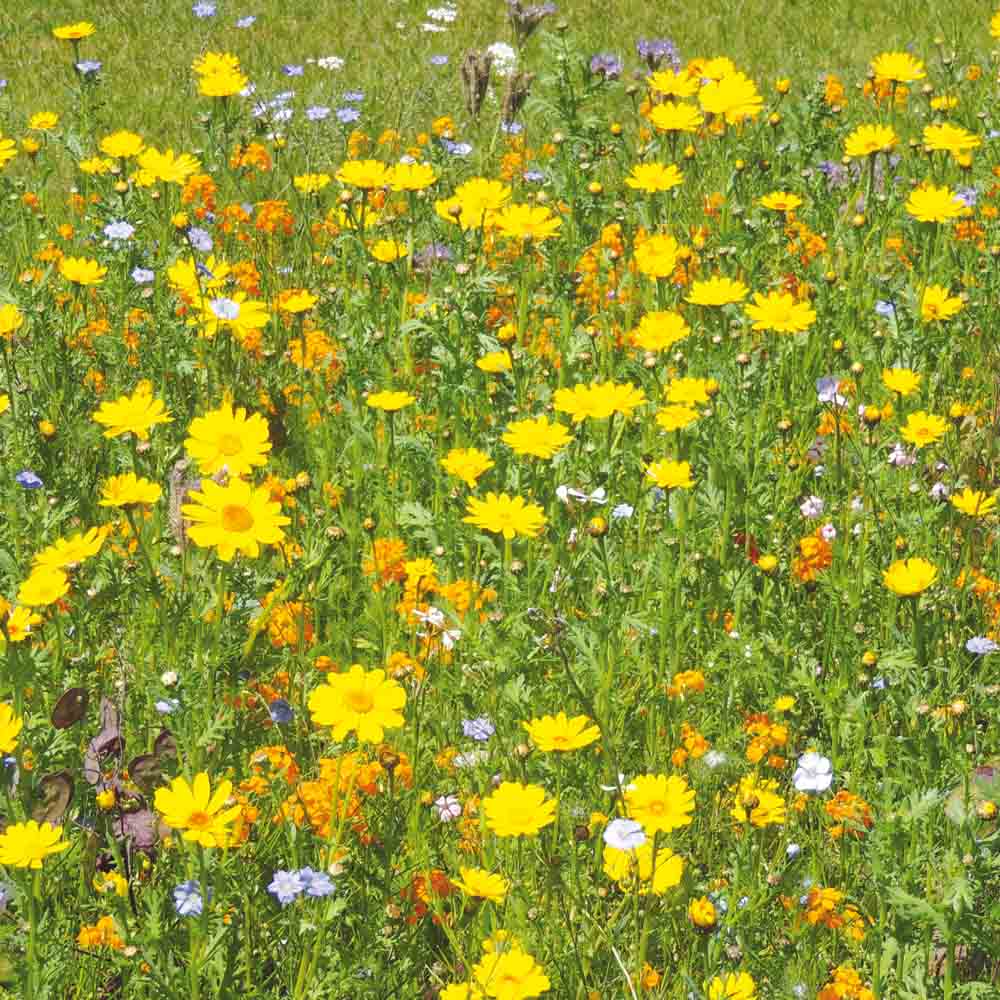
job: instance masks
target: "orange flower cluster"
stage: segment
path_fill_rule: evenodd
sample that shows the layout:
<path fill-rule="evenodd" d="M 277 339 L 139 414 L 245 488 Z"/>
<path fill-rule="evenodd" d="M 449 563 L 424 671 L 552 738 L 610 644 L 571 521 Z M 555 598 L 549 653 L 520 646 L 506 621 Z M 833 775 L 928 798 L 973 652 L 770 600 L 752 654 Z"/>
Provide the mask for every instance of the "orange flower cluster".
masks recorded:
<path fill-rule="evenodd" d="M 984 635 L 995 640 L 1000 633 L 1000 584 L 978 569 L 972 568 L 967 572 L 963 571 L 956 580 L 955 585 L 957 589 L 969 589 L 974 596 L 980 600 L 987 615 L 988 623 L 988 628 Z"/>
<path fill-rule="evenodd" d="M 270 235 L 291 235 L 294 227 L 294 218 L 288 208 L 288 203 L 283 200 L 266 200 L 259 202 L 256 206 L 254 227 L 258 232 Z"/>
<path fill-rule="evenodd" d="M 746 751 L 746 758 L 752 763 L 757 764 L 768 755 L 768 765 L 778 770 L 785 765 L 785 758 L 771 752 L 787 745 L 789 734 L 786 724 L 771 722 L 767 713 L 757 713 L 748 717 L 744 724 L 744 732 L 752 737 Z"/>
<path fill-rule="evenodd" d="M 230 168 L 236 170 L 268 172 L 274 167 L 271 155 L 265 146 L 257 142 L 250 142 L 246 146 L 238 145 L 234 148 L 230 158 Z"/>
<path fill-rule="evenodd" d="M 821 528 L 817 528 L 814 533 L 800 539 L 798 544 L 799 554 L 792 561 L 792 573 L 799 581 L 804 583 L 815 580 L 820 572 L 828 568 L 832 563 L 833 553 L 831 544 L 822 537 Z"/>
<path fill-rule="evenodd" d="M 682 746 L 674 750 L 671 759 L 674 766 L 681 767 L 690 759 L 697 759 L 701 757 L 711 748 L 711 744 L 698 729 L 685 722 L 681 726 L 681 740 Z"/>
<path fill-rule="evenodd" d="M 405 904 L 409 904 L 410 911 L 406 917 L 406 922 L 411 925 L 415 924 L 427 915 L 435 898 L 441 900 L 448 898 L 456 891 L 445 872 L 439 869 L 433 869 L 429 872 L 415 875 L 408 886 L 401 890 L 400 897 Z M 436 913 L 432 919 L 436 924 L 441 922 Z"/>
<path fill-rule="evenodd" d="M 393 538 L 374 539 L 372 556 L 363 562 L 362 568 L 365 575 L 377 577 L 372 585 L 374 591 L 379 592 L 385 587 L 395 583 L 402 583 L 407 575 L 405 566 L 406 556 L 406 547 L 402 540 Z"/>
<path fill-rule="evenodd" d="M 200 220 L 204 220 L 209 213 L 215 213 L 216 207 L 215 196 L 217 192 L 217 186 L 210 175 L 202 173 L 196 173 L 189 177 L 182 190 L 181 200 L 183 205 L 194 205 L 194 215 Z"/>
<path fill-rule="evenodd" d="M 279 603 L 269 608 L 267 614 L 267 629 L 272 648 L 294 648 L 311 646 L 315 641 L 312 610 L 300 601 Z"/>
<path fill-rule="evenodd" d="M 124 950 L 125 944 L 122 938 L 118 935 L 113 916 L 102 916 L 94 925 L 82 925 L 76 940 L 77 945 L 80 949 L 89 951 L 106 948 L 118 951 Z"/>
<path fill-rule="evenodd" d="M 814 886 L 809 892 L 806 905 L 806 922 L 812 926 L 821 925 L 833 930 L 841 930 L 850 939 L 856 941 L 862 940 L 866 930 L 865 919 L 857 908 L 852 904 L 844 902 L 845 896 L 843 892 L 831 887 Z"/>
<path fill-rule="evenodd" d="M 689 670 L 675 673 L 670 684 L 666 687 L 668 697 L 684 700 L 689 695 L 700 694 L 704 692 L 706 684 L 704 674 L 698 670 Z"/>
<path fill-rule="evenodd" d="M 817 1000 L 875 1000 L 875 996 L 871 988 L 865 985 L 857 971 L 851 965 L 837 966 L 832 970 L 830 982 L 823 986 L 817 995 Z"/>
<path fill-rule="evenodd" d="M 595 315 L 603 311 L 608 301 L 613 300 L 619 303 L 626 303 L 632 295 L 628 288 L 634 283 L 636 269 L 630 255 L 626 254 L 623 234 L 620 224 L 614 223 L 603 227 L 599 238 L 584 253 L 577 264 L 576 271 L 580 279 L 576 289 L 576 299 Z M 626 281 L 630 276 L 634 281 Z"/>
<path fill-rule="evenodd" d="M 873 819 L 870 805 L 862 798 L 845 790 L 840 790 L 824 806 L 826 814 L 835 822 L 829 828 L 830 836 L 835 839 L 843 837 L 845 833 L 858 839 L 863 838 L 873 825 Z"/>

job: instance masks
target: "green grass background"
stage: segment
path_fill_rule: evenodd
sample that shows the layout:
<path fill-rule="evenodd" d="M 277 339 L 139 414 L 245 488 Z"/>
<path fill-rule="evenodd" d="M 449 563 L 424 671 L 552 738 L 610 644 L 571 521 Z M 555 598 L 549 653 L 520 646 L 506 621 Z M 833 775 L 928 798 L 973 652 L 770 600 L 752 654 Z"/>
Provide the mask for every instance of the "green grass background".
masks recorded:
<path fill-rule="evenodd" d="M 18 134 L 30 113 L 40 110 L 67 111 L 76 99 L 69 44 L 51 38 L 52 26 L 86 18 L 97 24 L 98 32 L 82 44 L 82 57 L 100 59 L 104 65 L 96 115 L 99 126 L 143 129 L 151 139 L 183 144 L 189 137 L 189 103 L 196 100 L 189 66 L 195 54 L 208 48 L 234 51 L 265 94 L 294 87 L 301 101 L 335 104 L 342 91 L 358 87 L 367 91 L 366 120 L 384 123 L 427 121 L 433 115 L 462 110 L 457 67 L 464 49 L 510 38 L 503 0 L 457 0 L 458 18 L 445 33 L 429 34 L 418 30 L 428 8 L 441 3 L 406 0 L 218 0 L 216 17 L 200 20 L 191 13 L 191 0 L 7 0 L 0 8 L 0 76 L 10 80 L 1 104 L 5 134 Z M 873 53 L 912 45 L 918 54 L 930 55 L 937 38 L 945 52 L 956 51 L 960 61 L 988 53 L 990 6 L 979 0 L 879 2 L 871 0 L 832 0 L 819 6 L 811 0 L 740 0 L 700 4 L 630 0 L 562 0 L 557 19 L 565 20 L 585 51 L 612 51 L 635 66 L 634 41 L 639 36 L 672 37 L 683 57 L 728 55 L 762 84 L 785 73 L 802 83 L 829 69 L 845 74 L 849 84 L 860 80 Z M 288 80 L 280 75 L 281 65 L 336 54 L 347 60 L 343 72 L 332 74 L 308 65 L 304 79 Z M 449 54 L 451 65 L 436 69 L 427 63 L 432 54 Z M 235 20 L 250 13 L 258 17 L 252 29 L 236 29 Z"/>

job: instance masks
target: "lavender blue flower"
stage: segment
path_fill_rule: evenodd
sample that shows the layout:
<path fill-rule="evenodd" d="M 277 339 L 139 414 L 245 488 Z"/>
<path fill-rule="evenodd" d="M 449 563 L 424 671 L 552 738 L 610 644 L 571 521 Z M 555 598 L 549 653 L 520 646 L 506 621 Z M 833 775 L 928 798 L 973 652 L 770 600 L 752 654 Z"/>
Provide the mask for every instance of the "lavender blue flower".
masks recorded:
<path fill-rule="evenodd" d="M 30 469 L 24 469 L 15 476 L 15 482 L 24 488 L 29 489 L 40 489 L 44 487 L 44 483 L 40 477 Z"/>
<path fill-rule="evenodd" d="M 267 890 L 284 906 L 288 905 L 303 892 L 305 887 L 298 872 L 294 871 L 276 870 L 273 876 L 272 882 L 268 885 Z"/>
<path fill-rule="evenodd" d="M 316 898 L 320 898 L 330 895 L 335 892 L 335 885 L 327 873 L 314 870 L 310 867 L 303 867 L 298 872 L 298 877 L 303 886 L 305 895 Z"/>
<path fill-rule="evenodd" d="M 337 110 L 335 114 L 338 121 L 342 124 L 348 124 L 356 122 L 360 119 L 361 115 L 359 109 L 352 107 L 344 107 Z"/>
<path fill-rule="evenodd" d="M 175 909 L 179 916 L 200 916 L 203 911 L 203 900 L 199 882 L 190 880 L 177 885 L 172 892 Z M 211 890 L 207 896 L 211 901 Z"/>
<path fill-rule="evenodd" d="M 463 734 L 467 737 L 480 742 L 486 742 L 495 732 L 495 726 L 487 716 L 481 716 L 476 718 L 462 721 Z"/>

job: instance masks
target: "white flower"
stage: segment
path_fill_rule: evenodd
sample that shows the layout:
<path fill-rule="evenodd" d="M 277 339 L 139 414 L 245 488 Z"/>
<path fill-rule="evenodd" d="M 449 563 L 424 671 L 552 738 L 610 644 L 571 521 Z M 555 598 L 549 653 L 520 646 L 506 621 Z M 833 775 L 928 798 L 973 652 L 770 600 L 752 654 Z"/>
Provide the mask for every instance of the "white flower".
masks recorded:
<path fill-rule="evenodd" d="M 161 676 L 161 683 L 167 687 L 171 687 L 177 684 L 178 680 L 178 675 L 176 671 L 165 671 Z"/>
<path fill-rule="evenodd" d="M 831 786 L 833 777 L 831 760 L 814 752 L 808 752 L 800 757 L 797 768 L 793 775 L 793 784 L 798 792 L 824 792 Z"/>
<path fill-rule="evenodd" d="M 817 518 L 822 514 L 825 508 L 825 504 L 821 497 L 811 495 L 804 500 L 800 506 L 800 511 L 805 518 Z"/>
<path fill-rule="evenodd" d="M 516 51 L 509 45 L 502 42 L 496 42 L 487 47 L 487 52 L 493 56 L 492 68 L 499 77 L 506 77 L 514 70 L 517 60 Z"/>
<path fill-rule="evenodd" d="M 602 505 L 607 502 L 606 491 L 603 487 L 599 487 L 591 493 L 564 485 L 560 485 L 555 490 L 557 497 L 562 503 L 567 503 L 571 500 L 575 500 L 581 503 L 591 503 L 597 505 Z"/>
<path fill-rule="evenodd" d="M 437 798 L 434 802 L 434 807 L 437 811 L 439 820 L 445 823 L 450 822 L 462 815 L 462 807 L 456 795 L 444 795 Z"/>
<path fill-rule="evenodd" d="M 831 542 L 837 538 L 837 532 L 835 527 L 832 523 L 824 524 L 821 529 L 821 534 L 824 540 Z"/>
<path fill-rule="evenodd" d="M 627 783 L 626 777 L 624 773 L 618 773 L 618 784 L 614 785 L 601 785 L 600 787 L 603 791 L 611 793 L 617 793 L 619 788 L 623 791 L 629 791 L 633 790 L 635 786 Z"/>
<path fill-rule="evenodd" d="M 343 58 L 334 55 L 317 59 L 316 63 L 320 68 L 332 71 L 337 71 L 342 70 L 345 64 Z"/>
<path fill-rule="evenodd" d="M 633 820 L 619 818 L 611 821 L 606 828 L 603 834 L 604 843 L 615 849 L 625 851 L 635 850 L 646 842 L 647 838 L 640 823 Z"/>

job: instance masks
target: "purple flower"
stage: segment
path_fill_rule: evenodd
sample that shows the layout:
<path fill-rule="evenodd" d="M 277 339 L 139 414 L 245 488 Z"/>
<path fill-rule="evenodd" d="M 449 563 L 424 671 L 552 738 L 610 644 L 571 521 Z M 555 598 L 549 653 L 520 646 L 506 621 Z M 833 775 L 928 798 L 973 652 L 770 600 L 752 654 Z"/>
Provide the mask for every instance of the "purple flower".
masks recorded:
<path fill-rule="evenodd" d="M 363 101 L 365 96 L 363 91 L 348 91 L 343 96 L 343 100 L 349 103 L 359 103 Z"/>
<path fill-rule="evenodd" d="M 878 300 L 875 305 L 875 310 L 876 314 L 885 318 L 893 318 L 895 315 L 895 303 L 890 300 Z"/>
<path fill-rule="evenodd" d="M 849 181 L 848 171 L 846 167 L 841 164 L 828 160 L 818 163 L 818 168 L 826 177 L 828 189 L 836 189 L 847 185 Z"/>
<path fill-rule="evenodd" d="M 297 896 L 303 892 L 305 887 L 299 873 L 295 871 L 278 870 L 274 872 L 272 881 L 266 889 L 275 896 L 282 906 L 286 906 L 294 900 Z"/>
<path fill-rule="evenodd" d="M 192 7 L 192 13 L 197 17 L 201 19 L 212 18 L 216 13 L 216 5 L 210 2 L 206 2 L 197 2 Z"/>
<path fill-rule="evenodd" d="M 269 706 L 269 714 L 273 723 L 281 725 L 290 723 L 294 716 L 293 710 L 287 700 L 279 698 L 271 702 Z"/>
<path fill-rule="evenodd" d="M 76 68 L 81 75 L 85 77 L 99 72 L 103 66 L 100 60 L 83 60 L 75 64 Z"/>
<path fill-rule="evenodd" d="M 457 157 L 464 158 L 471 154 L 473 147 L 468 142 L 454 142 L 447 139 L 443 138 L 439 140 L 444 149 L 450 154 Z"/>
<path fill-rule="evenodd" d="M 103 230 L 104 234 L 108 239 L 117 240 L 129 240 L 135 231 L 135 227 L 124 221 L 118 221 L 107 224 Z"/>
<path fill-rule="evenodd" d="M 817 518 L 823 514 L 825 507 L 823 499 L 815 495 L 811 495 L 804 500 L 800 505 L 800 511 L 803 516 L 810 519 Z"/>
<path fill-rule="evenodd" d="M 464 736 L 480 742 L 488 741 L 495 732 L 495 726 L 487 716 L 481 716 L 473 719 L 463 720 L 462 727 Z"/>
<path fill-rule="evenodd" d="M 896 443 L 893 447 L 888 458 L 888 463 L 894 467 L 899 468 L 910 467 L 914 465 L 917 459 L 915 452 L 908 452 L 901 443 Z"/>
<path fill-rule="evenodd" d="M 191 227 L 187 232 L 187 239 L 192 248 L 198 252 L 207 253 L 211 251 L 213 247 L 213 240 L 209 233 L 203 229 L 196 227 Z"/>
<path fill-rule="evenodd" d="M 256 21 L 256 17 L 253 15 L 249 15 L 242 17 L 235 22 L 235 26 L 240 29 L 245 29 L 251 27 Z"/>
<path fill-rule="evenodd" d="M 542 171 L 536 170 L 528 170 L 523 173 L 523 178 L 526 182 L 533 183 L 542 183 L 545 179 L 545 175 Z"/>
<path fill-rule="evenodd" d="M 610 53 L 600 53 L 593 56 L 590 62 L 590 73 L 595 76 L 599 76 L 607 80 L 618 79 L 621 75 L 623 67 L 621 60 L 615 55 Z"/>
<path fill-rule="evenodd" d="M 847 398 L 838 393 L 839 379 L 834 376 L 825 376 L 816 380 L 817 398 L 820 403 L 831 404 L 837 407 L 844 407 L 847 403 Z"/>
<path fill-rule="evenodd" d="M 155 274 L 152 270 L 139 267 L 135 267 L 131 273 L 132 280 L 138 285 L 142 285 L 152 283 L 155 278 Z"/>
<path fill-rule="evenodd" d="M 179 916 L 200 916 L 203 911 L 203 901 L 199 882 L 190 880 L 177 885 L 172 892 L 175 909 Z M 207 896 L 211 901 L 211 889 Z"/>
<path fill-rule="evenodd" d="M 663 63 L 670 63 L 675 70 L 680 69 L 680 58 L 674 43 L 669 39 L 653 39 L 639 38 L 636 43 L 637 54 L 645 61 L 651 70 L 656 71 Z"/>
<path fill-rule="evenodd" d="M 520 123 L 513 121 L 508 122 L 504 121 L 500 126 L 502 132 L 509 135 L 519 135 L 523 130 L 524 126 Z"/>
<path fill-rule="evenodd" d="M 959 188 L 956 192 L 957 199 L 963 202 L 967 207 L 972 208 L 976 206 L 978 195 L 977 189 L 973 186 Z"/>
<path fill-rule="evenodd" d="M 300 77 L 304 75 L 304 67 L 301 65 L 291 64 L 287 64 L 282 67 L 281 71 L 285 76 L 292 77 Z"/>
<path fill-rule="evenodd" d="M 16 483 L 27 489 L 40 489 L 44 487 L 44 483 L 40 477 L 30 469 L 26 469 L 16 474 L 15 479 Z"/>
<path fill-rule="evenodd" d="M 328 106 L 318 105 L 313 105 L 306 109 L 305 116 L 308 120 L 316 122 L 325 120 L 330 115 L 331 110 Z"/>
<path fill-rule="evenodd" d="M 429 61 L 431 65 L 438 66 L 444 66 L 448 64 L 450 58 L 446 55 L 440 54 L 438 55 L 432 55 Z"/>
<path fill-rule="evenodd" d="M 335 887 L 328 873 L 316 871 L 309 867 L 302 867 L 297 874 L 306 895 L 315 898 L 320 898 L 330 895 L 335 891 Z"/>
<path fill-rule="evenodd" d="M 356 122 L 360 119 L 360 112 L 357 108 L 349 107 L 344 107 L 336 110 L 336 119 L 342 124 L 348 124 Z"/>
<path fill-rule="evenodd" d="M 453 256 L 449 247 L 443 243 L 432 242 L 414 254 L 412 262 L 415 271 L 426 272 L 434 268 L 437 264 L 450 262 Z"/>
<path fill-rule="evenodd" d="M 454 795 L 441 795 L 434 802 L 434 807 L 437 812 L 439 820 L 444 823 L 451 822 L 461 816 L 462 812 L 462 808 L 458 798 Z"/>
<path fill-rule="evenodd" d="M 1000 645 L 991 639 L 981 636 L 977 636 L 969 639 L 965 645 L 966 650 L 974 655 L 981 656 L 1000 650 Z"/>

